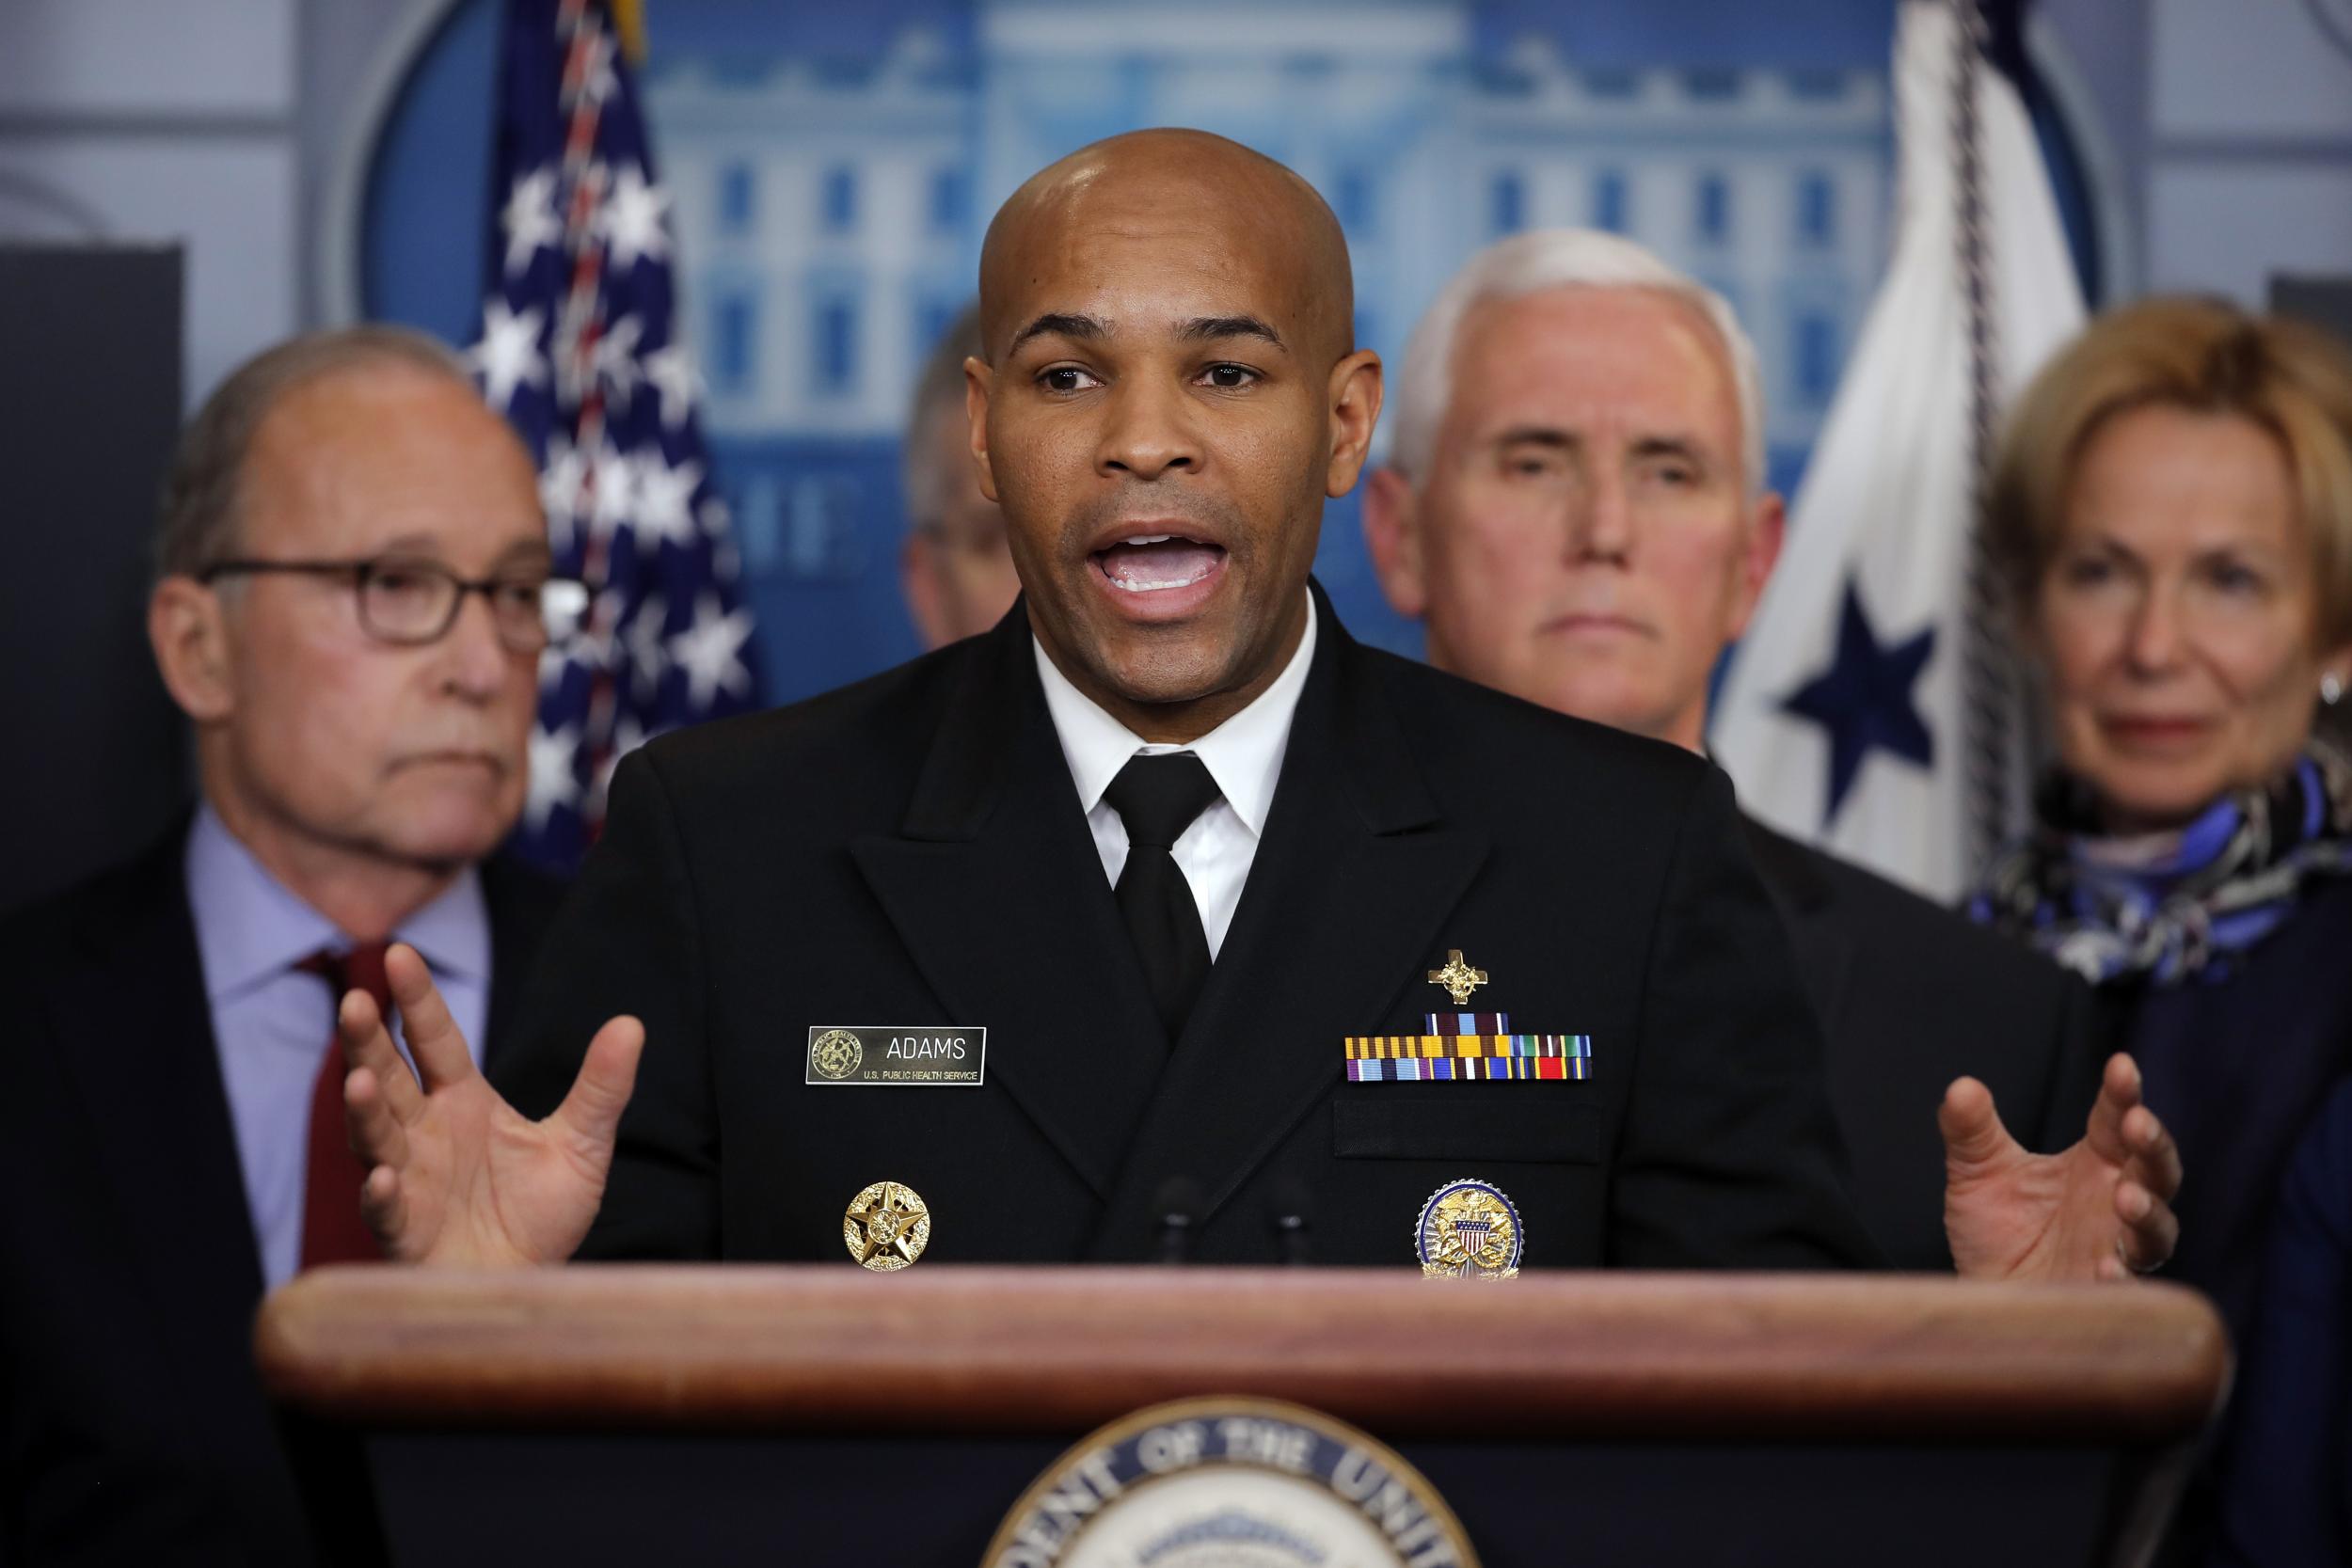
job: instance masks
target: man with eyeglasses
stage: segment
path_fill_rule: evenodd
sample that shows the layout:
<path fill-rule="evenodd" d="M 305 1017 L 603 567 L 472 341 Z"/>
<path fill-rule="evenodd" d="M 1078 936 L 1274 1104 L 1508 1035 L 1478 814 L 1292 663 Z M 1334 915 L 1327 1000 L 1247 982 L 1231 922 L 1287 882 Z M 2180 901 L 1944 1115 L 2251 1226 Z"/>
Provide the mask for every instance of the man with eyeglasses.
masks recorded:
<path fill-rule="evenodd" d="M 226 379 L 185 430 L 165 493 L 148 629 L 163 680 L 194 726 L 201 803 L 166 844 L 0 928 L 0 980 L 17 1011 L 0 1068 L 0 1247 L 12 1263 L 0 1285 L 0 1560 L 299 1562 L 311 1555 L 296 1495 L 250 1363 L 250 1316 L 262 1294 L 306 1265 L 378 1256 L 356 1206 L 362 1174 L 344 1135 L 332 1018 L 343 988 L 381 990 L 385 945 L 395 939 L 424 956 L 448 1003 L 497 1061 L 520 980 L 558 900 L 553 883 L 488 858 L 519 816 L 547 617 L 585 596 L 578 584 L 554 583 L 532 465 L 447 350 L 406 332 L 366 327 L 301 338 L 260 356 Z"/>

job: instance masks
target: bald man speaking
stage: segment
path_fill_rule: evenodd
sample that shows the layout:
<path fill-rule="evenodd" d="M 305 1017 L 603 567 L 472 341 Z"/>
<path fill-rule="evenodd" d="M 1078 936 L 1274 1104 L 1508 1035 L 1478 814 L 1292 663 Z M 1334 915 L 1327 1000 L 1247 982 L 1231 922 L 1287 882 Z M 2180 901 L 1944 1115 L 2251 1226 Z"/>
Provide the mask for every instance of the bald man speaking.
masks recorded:
<path fill-rule="evenodd" d="M 797 707 L 667 736 L 622 764 L 600 843 L 546 949 L 509 1105 L 472 1070 L 419 963 L 397 950 L 389 967 L 423 1081 L 406 1073 L 362 995 L 346 999 L 347 1103 L 369 1174 L 362 1206 L 395 1257 L 474 1264 L 593 1257 L 906 1261 L 1145 1259 L 1175 1246 L 1202 1260 L 1415 1265 L 1458 1274 L 1598 1264 L 1799 1268 L 1867 1262 L 1872 1251 L 1845 1199 L 1812 1022 L 1720 772 L 1684 751 L 1573 721 L 1355 644 L 1310 578 L 1324 503 L 1356 483 L 1382 402 L 1381 363 L 1351 341 L 1351 277 L 1339 226 L 1306 182 L 1261 155 L 1200 133 L 1151 131 L 1088 147 L 1033 177 L 996 215 L 980 264 L 984 356 L 967 364 L 972 453 L 982 489 L 1002 506 L 1024 597 L 994 631 Z M 1958 1217 L 2020 1273 L 2088 1276 L 2148 1259 L 2169 1245 L 2161 1129 L 2093 1169 L 2047 1167 L 1953 1196 Z M 1422 1223 L 1441 1188 L 1460 1224 Z"/>

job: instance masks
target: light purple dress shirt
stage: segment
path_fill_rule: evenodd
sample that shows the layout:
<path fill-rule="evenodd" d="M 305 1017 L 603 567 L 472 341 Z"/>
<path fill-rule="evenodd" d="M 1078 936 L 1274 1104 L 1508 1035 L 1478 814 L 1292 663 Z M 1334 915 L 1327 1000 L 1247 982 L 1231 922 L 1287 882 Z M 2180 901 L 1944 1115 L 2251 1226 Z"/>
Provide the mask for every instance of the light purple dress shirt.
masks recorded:
<path fill-rule="evenodd" d="M 348 949 L 352 941 L 271 876 L 207 805 L 199 808 L 185 851 L 185 877 L 206 991 L 247 1199 L 266 1286 L 273 1290 L 297 1272 L 306 1193 L 310 1104 L 332 1025 L 334 1001 L 325 979 L 294 967 L 321 948 Z M 469 866 L 447 891 L 400 924 L 394 935 L 424 956 L 453 1017 L 480 1064 L 487 1007 L 491 956 L 490 927 L 478 874 Z"/>

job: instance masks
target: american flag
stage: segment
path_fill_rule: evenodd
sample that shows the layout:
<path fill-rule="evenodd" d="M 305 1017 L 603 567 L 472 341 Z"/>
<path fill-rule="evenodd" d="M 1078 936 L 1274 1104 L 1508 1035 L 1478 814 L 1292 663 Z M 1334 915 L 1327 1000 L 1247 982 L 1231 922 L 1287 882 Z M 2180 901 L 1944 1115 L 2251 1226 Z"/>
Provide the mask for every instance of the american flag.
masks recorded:
<path fill-rule="evenodd" d="M 714 488 L 695 411 L 696 378 L 678 335 L 668 196 L 657 182 L 637 93 L 606 0 L 510 0 L 505 20 L 493 220 L 481 337 L 470 355 L 486 399 L 508 417 L 536 460 L 557 571 L 589 586 L 586 614 L 543 655 L 528 801 L 514 847 L 527 859 L 560 871 L 575 867 L 600 826 L 605 790 L 618 757 L 656 735 L 699 720 L 749 709 L 756 700 L 751 634 L 725 505 Z"/>

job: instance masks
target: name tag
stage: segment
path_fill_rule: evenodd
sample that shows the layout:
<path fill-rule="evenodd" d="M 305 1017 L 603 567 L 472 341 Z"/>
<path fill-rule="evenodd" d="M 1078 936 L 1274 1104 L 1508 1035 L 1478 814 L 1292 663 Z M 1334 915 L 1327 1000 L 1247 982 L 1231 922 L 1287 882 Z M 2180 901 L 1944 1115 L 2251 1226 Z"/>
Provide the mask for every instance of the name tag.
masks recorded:
<path fill-rule="evenodd" d="M 977 1086 L 983 1084 L 986 1029 L 956 1026 L 927 1027 L 814 1025 L 809 1028 L 804 1083 L 811 1085 Z"/>

